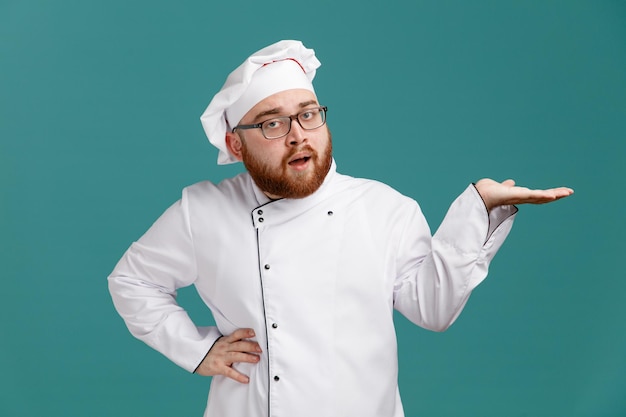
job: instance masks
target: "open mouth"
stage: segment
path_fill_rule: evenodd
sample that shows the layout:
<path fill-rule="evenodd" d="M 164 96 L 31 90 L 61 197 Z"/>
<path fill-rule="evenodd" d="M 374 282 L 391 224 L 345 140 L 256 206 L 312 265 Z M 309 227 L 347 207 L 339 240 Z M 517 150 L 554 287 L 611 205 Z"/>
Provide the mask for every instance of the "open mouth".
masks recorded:
<path fill-rule="evenodd" d="M 303 156 L 305 157 L 297 158 L 289 162 L 289 165 L 293 166 L 297 166 L 305 164 L 309 161 L 311 157 L 309 156 Z"/>

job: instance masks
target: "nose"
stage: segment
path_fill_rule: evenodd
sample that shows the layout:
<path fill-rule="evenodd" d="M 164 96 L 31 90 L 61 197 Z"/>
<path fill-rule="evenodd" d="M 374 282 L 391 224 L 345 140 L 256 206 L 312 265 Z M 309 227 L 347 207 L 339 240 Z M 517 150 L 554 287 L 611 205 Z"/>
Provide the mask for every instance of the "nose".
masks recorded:
<path fill-rule="evenodd" d="M 306 134 L 304 130 L 301 126 L 297 118 L 291 118 L 291 125 L 290 132 L 286 135 L 286 140 L 289 145 L 296 145 L 306 140 Z"/>

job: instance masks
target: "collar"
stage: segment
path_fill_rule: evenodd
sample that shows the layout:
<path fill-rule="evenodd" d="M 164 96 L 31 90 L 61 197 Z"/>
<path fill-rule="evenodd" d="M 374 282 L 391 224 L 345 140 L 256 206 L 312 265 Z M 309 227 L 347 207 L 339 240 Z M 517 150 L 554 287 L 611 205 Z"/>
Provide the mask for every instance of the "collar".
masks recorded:
<path fill-rule="evenodd" d="M 325 200 L 334 180 L 337 175 L 336 170 L 336 163 L 333 157 L 330 168 L 320 188 L 312 194 L 306 197 L 298 199 L 285 198 L 273 200 L 266 196 L 257 186 L 254 182 L 251 177 L 249 177 L 256 199 L 259 205 L 251 211 L 252 217 L 255 228 L 263 228 L 270 225 L 284 222 L 298 216 L 305 211 L 313 207 L 318 205 Z"/>

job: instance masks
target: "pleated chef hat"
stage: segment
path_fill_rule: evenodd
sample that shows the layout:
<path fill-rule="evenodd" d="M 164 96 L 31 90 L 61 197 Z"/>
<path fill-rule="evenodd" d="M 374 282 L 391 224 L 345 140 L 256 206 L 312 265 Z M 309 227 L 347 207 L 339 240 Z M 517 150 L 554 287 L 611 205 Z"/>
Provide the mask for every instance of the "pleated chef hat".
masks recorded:
<path fill-rule="evenodd" d="M 218 164 L 230 164 L 238 161 L 228 152 L 225 141 L 226 132 L 231 131 L 248 111 L 263 99 L 279 92 L 292 89 L 305 89 L 314 92 L 312 83 L 316 70 L 321 64 L 315 56 L 314 50 L 306 48 L 300 41 L 290 40 L 283 40 L 257 51 L 228 76 L 220 91 L 215 95 L 201 117 L 201 123 L 210 142 L 219 149 Z"/>

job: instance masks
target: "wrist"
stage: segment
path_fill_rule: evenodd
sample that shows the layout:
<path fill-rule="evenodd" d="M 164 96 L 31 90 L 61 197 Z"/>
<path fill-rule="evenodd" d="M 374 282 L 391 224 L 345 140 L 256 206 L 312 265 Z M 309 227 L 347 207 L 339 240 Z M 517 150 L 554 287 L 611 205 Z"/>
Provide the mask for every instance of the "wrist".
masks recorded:
<path fill-rule="evenodd" d="M 476 190 L 484 205 L 488 213 L 495 207 L 487 197 L 488 193 L 485 190 L 485 188 L 483 180 L 482 180 L 472 184 Z"/>

